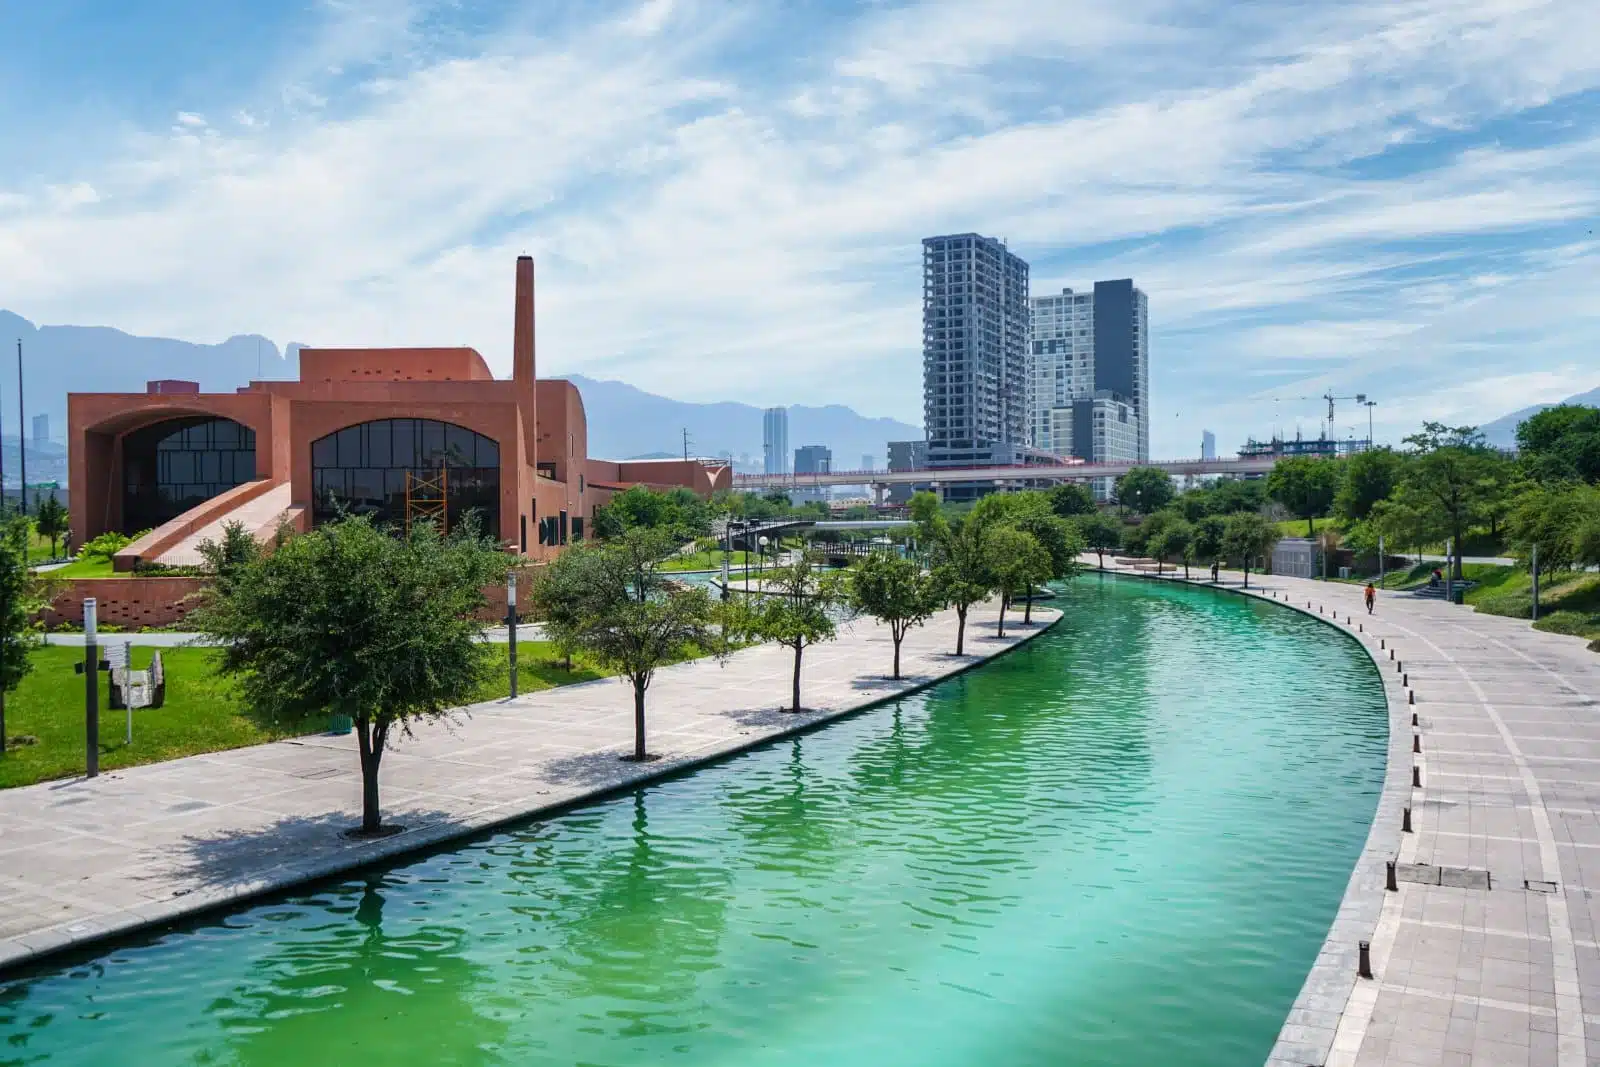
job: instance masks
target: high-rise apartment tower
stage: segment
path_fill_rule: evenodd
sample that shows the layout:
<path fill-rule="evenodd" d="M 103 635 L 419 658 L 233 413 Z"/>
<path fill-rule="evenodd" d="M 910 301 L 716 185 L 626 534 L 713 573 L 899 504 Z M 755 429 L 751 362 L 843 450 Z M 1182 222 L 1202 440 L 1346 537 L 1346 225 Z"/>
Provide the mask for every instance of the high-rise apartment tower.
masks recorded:
<path fill-rule="evenodd" d="M 1028 438 L 1027 390 L 1028 264 L 998 240 L 972 233 L 926 238 L 923 243 L 924 293 L 924 415 L 929 467 L 964 467 L 1023 462 Z M 979 495 L 981 487 L 955 487 L 952 497 Z"/>

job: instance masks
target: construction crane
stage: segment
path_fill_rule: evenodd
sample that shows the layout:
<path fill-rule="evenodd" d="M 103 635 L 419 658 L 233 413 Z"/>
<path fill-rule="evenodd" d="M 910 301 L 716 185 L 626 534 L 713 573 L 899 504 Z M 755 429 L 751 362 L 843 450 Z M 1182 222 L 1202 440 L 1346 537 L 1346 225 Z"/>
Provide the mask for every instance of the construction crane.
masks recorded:
<path fill-rule="evenodd" d="M 1330 391 L 1321 397 L 1327 402 L 1328 439 L 1332 440 L 1336 438 L 1335 423 L 1335 401 L 1353 401 L 1359 405 L 1368 407 L 1370 421 L 1371 408 L 1376 402 L 1369 403 L 1365 393 L 1359 393 L 1352 396 L 1334 396 Z M 1369 431 L 1369 446 L 1371 444 Z"/>

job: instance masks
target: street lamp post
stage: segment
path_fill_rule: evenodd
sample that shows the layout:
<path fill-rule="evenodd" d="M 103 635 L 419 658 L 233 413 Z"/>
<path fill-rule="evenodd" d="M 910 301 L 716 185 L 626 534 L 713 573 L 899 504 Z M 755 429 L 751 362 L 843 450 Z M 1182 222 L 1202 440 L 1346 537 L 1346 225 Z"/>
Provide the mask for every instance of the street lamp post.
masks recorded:
<path fill-rule="evenodd" d="M 508 654 L 510 677 L 509 696 L 514 699 L 518 696 L 517 635 L 517 613 L 516 608 L 517 586 L 517 574 L 515 570 L 507 572 L 507 600 Z"/>
<path fill-rule="evenodd" d="M 765 555 L 766 548 L 769 543 L 769 538 L 763 535 L 758 538 L 758 565 L 761 573 L 764 577 Z"/>
<path fill-rule="evenodd" d="M 22 342 L 20 337 L 17 341 L 17 367 L 19 420 L 18 431 L 19 438 L 20 486 L 20 509 L 23 516 L 28 514 L 26 470 L 26 425 L 25 402 L 23 387 L 23 375 Z"/>

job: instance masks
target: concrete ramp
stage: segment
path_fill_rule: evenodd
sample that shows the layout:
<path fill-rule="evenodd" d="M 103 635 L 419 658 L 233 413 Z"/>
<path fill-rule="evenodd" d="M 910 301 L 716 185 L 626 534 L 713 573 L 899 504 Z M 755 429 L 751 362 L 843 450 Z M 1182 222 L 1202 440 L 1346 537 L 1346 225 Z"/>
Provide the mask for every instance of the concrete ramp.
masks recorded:
<path fill-rule="evenodd" d="M 209 522 L 187 534 L 156 557 L 156 562 L 171 566 L 195 566 L 202 563 L 198 545 L 207 540 L 217 541 L 222 538 L 225 526 L 231 523 L 240 523 L 259 540 L 268 540 L 291 510 L 291 495 L 289 482 L 282 482 L 222 513 Z"/>

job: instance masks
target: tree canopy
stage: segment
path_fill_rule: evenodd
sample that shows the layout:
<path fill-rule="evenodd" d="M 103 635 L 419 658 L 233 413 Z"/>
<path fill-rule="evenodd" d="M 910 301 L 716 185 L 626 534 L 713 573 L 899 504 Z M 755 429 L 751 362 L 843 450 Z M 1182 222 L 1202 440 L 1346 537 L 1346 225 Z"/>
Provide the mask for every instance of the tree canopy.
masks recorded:
<path fill-rule="evenodd" d="M 1255 560 L 1270 554 L 1280 535 L 1275 524 L 1258 513 L 1241 512 L 1230 516 L 1225 520 L 1223 550 L 1227 557 L 1241 565 L 1244 572 L 1244 585 L 1248 589 L 1250 570 Z"/>
<path fill-rule="evenodd" d="M 805 649 L 815 644 L 834 639 L 838 631 L 833 611 L 847 601 L 842 576 L 821 570 L 809 553 L 802 552 L 792 563 L 769 570 L 763 583 L 766 594 L 756 598 L 745 616 L 745 629 L 751 636 L 785 645 L 793 651 L 791 712 L 802 711 L 801 690 L 802 661 Z"/>
<path fill-rule="evenodd" d="M 32 616 L 48 601 L 47 579 L 41 580 L 30 571 L 27 558 L 29 527 L 26 518 L 14 517 L 0 523 L 0 758 L 4 758 L 8 744 L 5 717 L 5 694 L 14 691 L 31 669 L 31 653 L 40 641 L 31 627 Z"/>
<path fill-rule="evenodd" d="M 910 628 L 924 623 L 939 607 L 937 591 L 932 580 L 915 561 L 884 552 L 875 552 L 864 559 L 849 575 L 849 593 L 852 610 L 873 617 L 889 626 L 893 645 L 893 678 L 900 679 L 901 643 Z"/>
<path fill-rule="evenodd" d="M 1139 514 L 1148 515 L 1165 507 L 1175 497 L 1175 486 L 1167 472 L 1158 467 L 1142 466 L 1136 467 L 1116 480 L 1116 495 L 1119 503 Z"/>
<path fill-rule="evenodd" d="M 1337 462 L 1315 457 L 1298 456 L 1280 459 L 1269 474 L 1267 480 L 1267 493 L 1298 518 L 1306 519 L 1308 526 L 1308 536 L 1315 536 L 1315 518 L 1326 515 L 1332 507 L 1340 484 L 1341 468 Z"/>
<path fill-rule="evenodd" d="M 1577 405 L 1558 405 L 1535 414 L 1520 424 L 1516 432 L 1519 453 L 1531 475 L 1542 481 L 1579 480 L 1590 483 L 1600 482 L 1600 408 Z"/>
<path fill-rule="evenodd" d="M 1100 567 L 1104 568 L 1104 553 L 1117 551 L 1122 546 L 1124 524 L 1114 516 L 1099 511 L 1078 517 L 1073 521 L 1087 549 L 1096 552 Z"/>
<path fill-rule="evenodd" d="M 477 696 L 489 667 L 488 648 L 477 639 L 484 626 L 475 616 L 484 603 L 484 587 L 504 579 L 508 557 L 468 522 L 445 538 L 427 524 L 418 524 L 403 538 L 375 528 L 366 517 L 350 517 L 287 539 L 276 551 L 241 562 L 229 580 L 212 583 L 190 621 L 220 644 L 222 671 L 237 678 L 246 713 L 274 722 L 304 722 L 334 713 L 351 717 L 357 733 L 363 781 L 363 832 L 379 831 L 378 774 L 387 741 L 393 731 L 408 732 L 412 721 L 440 716 Z"/>
<path fill-rule="evenodd" d="M 712 507 L 689 488 L 679 487 L 663 491 L 636 485 L 613 496 L 609 502 L 596 509 L 594 519 L 595 534 L 603 538 L 616 537 L 627 529 L 642 528 L 668 532 L 679 542 L 691 540 L 709 532 L 712 515 Z"/>
<path fill-rule="evenodd" d="M 1366 521 L 1374 505 L 1390 496 L 1399 482 L 1405 461 L 1400 454 L 1387 447 L 1369 449 L 1353 455 L 1343 462 L 1343 476 L 1333 502 L 1333 511 L 1346 522 Z"/>

